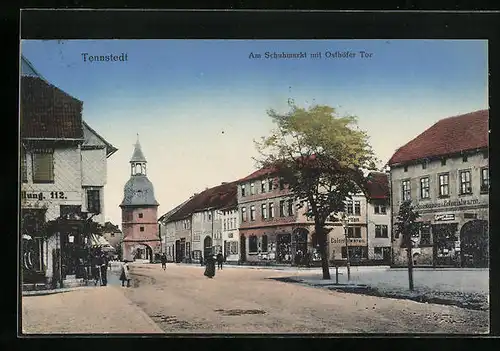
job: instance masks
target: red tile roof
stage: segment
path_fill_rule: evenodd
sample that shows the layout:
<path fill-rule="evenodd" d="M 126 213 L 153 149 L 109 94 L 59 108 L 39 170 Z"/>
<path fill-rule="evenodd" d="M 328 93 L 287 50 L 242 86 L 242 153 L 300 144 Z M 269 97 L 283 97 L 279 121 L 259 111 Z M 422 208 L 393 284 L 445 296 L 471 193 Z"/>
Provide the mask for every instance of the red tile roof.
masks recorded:
<path fill-rule="evenodd" d="M 367 197 L 370 199 L 388 199 L 390 191 L 389 190 L 389 178 L 387 173 L 379 172 L 370 172 L 367 177 L 366 182 Z"/>
<path fill-rule="evenodd" d="M 489 110 L 480 110 L 457 116 L 446 118 L 439 121 L 422 133 L 396 151 L 389 161 L 389 165 L 408 162 L 420 159 L 449 155 L 465 151 L 484 148 L 488 148 L 488 126 Z"/>
<path fill-rule="evenodd" d="M 277 172 L 277 168 L 273 167 L 265 167 L 255 171 L 249 175 L 245 177 L 238 180 L 237 183 L 245 182 L 247 181 L 254 180 L 270 176 L 276 173 Z"/>
<path fill-rule="evenodd" d="M 214 209 L 224 209 L 236 206 L 237 204 L 237 186 L 235 181 L 230 183 L 226 183 L 212 188 L 207 189 L 199 194 L 196 195 L 191 199 L 168 219 L 166 220 L 169 222 L 180 220 L 189 216 L 193 213 L 206 209 L 216 208 Z"/>
<path fill-rule="evenodd" d="M 20 103 L 21 121 L 21 138 L 27 138 L 83 139 L 82 109 L 83 103 L 56 87 L 37 77 L 27 76 L 21 76 L 21 99 Z"/>

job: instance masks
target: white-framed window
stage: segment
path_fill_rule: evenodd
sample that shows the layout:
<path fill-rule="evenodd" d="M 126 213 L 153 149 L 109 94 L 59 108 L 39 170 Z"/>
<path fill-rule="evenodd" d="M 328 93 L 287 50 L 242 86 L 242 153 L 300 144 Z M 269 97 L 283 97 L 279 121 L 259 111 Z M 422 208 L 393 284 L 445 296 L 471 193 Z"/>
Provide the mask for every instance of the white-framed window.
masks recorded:
<path fill-rule="evenodd" d="M 256 206 L 252 205 L 250 207 L 250 219 L 251 221 L 255 221 L 255 207 Z"/>
<path fill-rule="evenodd" d="M 361 227 L 357 226 L 349 226 L 348 229 L 348 237 L 351 238 L 361 238 Z"/>
<path fill-rule="evenodd" d="M 250 194 L 253 195 L 255 194 L 255 184 L 253 181 L 250 185 Z"/>
<path fill-rule="evenodd" d="M 264 203 L 262 204 L 261 205 L 261 211 L 262 219 L 264 219 L 264 220 L 268 218 L 267 205 L 268 204 Z"/>
<path fill-rule="evenodd" d="M 287 202 L 288 210 L 288 215 L 291 216 L 294 214 L 293 207 L 294 209 L 294 201 L 293 199 L 289 199 Z"/>
<path fill-rule="evenodd" d="M 375 225 L 375 237 L 378 238 L 388 238 L 388 226 L 386 225 Z"/>
<path fill-rule="evenodd" d="M 421 199 L 429 199 L 430 197 L 430 188 L 429 177 L 424 177 L 420 179 L 420 195 Z"/>
<path fill-rule="evenodd" d="M 411 200 L 411 189 L 410 180 L 403 180 L 402 183 L 402 200 L 404 201 Z"/>
<path fill-rule="evenodd" d="M 285 215 L 286 209 L 286 205 L 285 200 L 280 200 L 279 205 L 279 207 L 280 217 L 284 217 Z"/>
<path fill-rule="evenodd" d="M 275 216 L 274 207 L 274 203 L 270 202 L 269 205 L 269 218 L 274 218 Z"/>
<path fill-rule="evenodd" d="M 356 215 L 360 215 L 361 213 L 360 214 L 361 206 L 360 201 L 356 200 L 355 202 L 354 200 L 354 214 Z"/>
<path fill-rule="evenodd" d="M 471 175 L 471 174 L 470 170 L 464 170 L 459 172 L 460 188 L 460 193 L 461 195 L 468 194 L 472 194 Z"/>
<path fill-rule="evenodd" d="M 374 213 L 377 214 L 386 214 L 386 206 L 381 204 L 375 204 L 374 207 Z"/>
<path fill-rule="evenodd" d="M 348 212 L 346 213 L 352 215 L 353 213 L 353 201 L 351 200 L 347 200 L 345 203 L 345 210 L 346 208 L 345 212 Z"/>
<path fill-rule="evenodd" d="M 481 168 L 481 185 L 480 189 L 481 193 L 487 193 L 489 190 L 490 181 L 489 180 L 489 168 L 487 167 L 483 167 L 485 168 Z"/>
<path fill-rule="evenodd" d="M 449 196 L 449 173 L 442 173 L 444 174 L 439 174 L 438 178 L 439 180 L 439 196 L 441 197 L 445 196 Z"/>
<path fill-rule="evenodd" d="M 242 207 L 241 210 L 241 218 L 242 222 L 246 222 L 247 220 L 247 216 L 246 207 Z"/>
<path fill-rule="evenodd" d="M 265 193 L 266 191 L 266 182 L 265 180 L 261 180 L 261 193 Z"/>
<path fill-rule="evenodd" d="M 274 187 L 274 179 L 270 178 L 272 179 L 268 179 L 268 190 L 270 193 L 273 189 Z"/>
<path fill-rule="evenodd" d="M 101 205 L 100 188 L 97 187 L 93 188 L 86 188 L 87 209 L 87 213 L 88 212 L 95 214 L 100 214 L 101 212 Z"/>
<path fill-rule="evenodd" d="M 241 190 L 241 196 L 244 197 L 246 196 L 246 186 L 245 184 L 241 184 L 240 188 Z"/>

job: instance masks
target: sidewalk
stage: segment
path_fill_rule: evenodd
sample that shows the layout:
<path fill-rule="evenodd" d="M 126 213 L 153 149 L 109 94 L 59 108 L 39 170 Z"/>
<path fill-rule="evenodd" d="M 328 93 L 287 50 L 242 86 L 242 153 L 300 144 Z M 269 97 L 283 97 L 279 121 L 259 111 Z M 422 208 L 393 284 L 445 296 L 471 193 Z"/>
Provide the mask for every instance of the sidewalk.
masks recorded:
<path fill-rule="evenodd" d="M 158 326 L 138 307 L 128 300 L 120 290 L 123 288 L 109 285 L 104 287 L 84 288 L 73 290 L 68 292 L 39 296 L 22 296 L 22 334 L 86 334 L 93 333 L 102 334 L 117 333 L 121 334 L 140 333 L 163 333 L 162 329 Z"/>

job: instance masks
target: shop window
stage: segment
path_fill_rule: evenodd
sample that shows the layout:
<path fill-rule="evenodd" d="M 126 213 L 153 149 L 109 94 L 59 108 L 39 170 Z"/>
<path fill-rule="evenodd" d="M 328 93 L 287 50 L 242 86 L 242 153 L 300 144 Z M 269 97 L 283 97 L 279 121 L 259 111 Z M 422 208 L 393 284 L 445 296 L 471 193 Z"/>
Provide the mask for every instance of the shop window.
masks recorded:
<path fill-rule="evenodd" d="M 402 183 L 402 197 L 403 201 L 411 200 L 411 191 L 410 180 L 403 180 Z"/>
<path fill-rule="evenodd" d="M 461 195 L 470 194 L 472 193 L 471 180 L 471 174 L 470 170 L 466 170 L 464 171 L 460 171 L 460 193 Z"/>
<path fill-rule="evenodd" d="M 251 221 L 255 221 L 255 206 L 253 205 L 251 206 L 250 207 L 250 219 Z"/>
<path fill-rule="evenodd" d="M 429 222 L 421 223 L 419 232 L 420 234 L 420 245 L 423 246 L 427 245 L 431 245 L 431 227 Z"/>
<path fill-rule="evenodd" d="M 274 203 L 269 203 L 269 218 L 274 218 L 275 215 L 274 210 Z"/>
<path fill-rule="evenodd" d="M 356 247 L 353 246 L 349 247 L 349 256 L 352 261 L 357 261 L 368 258 L 367 257 L 367 247 Z M 341 249 L 341 254 L 343 259 L 347 259 L 347 251 L 345 246 L 344 245 Z"/>
<path fill-rule="evenodd" d="M 279 208 L 280 213 L 280 217 L 284 217 L 285 215 L 286 208 L 284 207 L 286 207 L 285 202 L 285 200 L 280 200 L 279 204 L 280 210 Z"/>
<path fill-rule="evenodd" d="M 250 253 L 254 253 L 258 252 L 258 240 L 256 236 L 255 235 L 251 235 L 250 237 L 249 235 L 249 251 Z"/>
<path fill-rule="evenodd" d="M 261 193 L 265 193 L 266 191 L 266 182 L 267 181 L 263 180 L 261 182 Z"/>
<path fill-rule="evenodd" d="M 488 193 L 489 189 L 489 169 L 487 168 L 482 168 L 481 171 L 481 193 Z"/>
<path fill-rule="evenodd" d="M 246 222 L 247 220 L 247 218 L 246 207 L 242 207 L 241 212 L 241 216 L 242 222 Z"/>
<path fill-rule="evenodd" d="M 241 187 L 241 196 L 244 197 L 246 196 L 246 189 L 245 184 L 242 184 Z"/>
<path fill-rule="evenodd" d="M 440 197 L 444 197 L 449 196 L 449 174 L 447 173 L 443 174 L 440 174 L 439 177 L 439 195 Z"/>
<path fill-rule="evenodd" d="M 250 194 L 253 195 L 255 194 L 255 184 L 252 182 L 250 185 Z"/>
<path fill-rule="evenodd" d="M 32 165 L 33 183 L 54 183 L 54 150 L 37 150 L 32 153 Z"/>
<path fill-rule="evenodd" d="M 267 235 L 262 235 L 261 240 L 261 251 L 263 252 L 267 252 L 268 250 L 268 239 Z"/>
<path fill-rule="evenodd" d="M 425 177 L 420 179 L 420 195 L 421 199 L 429 199 L 430 197 L 430 190 L 429 192 L 430 186 L 429 181 L 429 177 Z"/>
<path fill-rule="evenodd" d="M 101 210 L 101 206 L 100 191 L 99 189 L 88 189 L 86 190 L 87 200 L 87 211 L 94 214 L 100 214 Z"/>

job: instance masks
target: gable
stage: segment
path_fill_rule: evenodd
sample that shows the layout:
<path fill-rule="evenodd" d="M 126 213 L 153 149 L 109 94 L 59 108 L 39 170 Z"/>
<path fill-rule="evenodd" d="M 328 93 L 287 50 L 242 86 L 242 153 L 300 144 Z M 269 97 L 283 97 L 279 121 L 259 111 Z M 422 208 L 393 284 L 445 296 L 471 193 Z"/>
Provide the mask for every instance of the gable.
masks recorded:
<path fill-rule="evenodd" d="M 84 129 L 83 127 L 84 135 L 84 140 L 83 145 L 86 146 L 97 146 L 106 147 L 106 143 L 92 130 L 90 129 L 86 123 L 84 123 Z"/>

